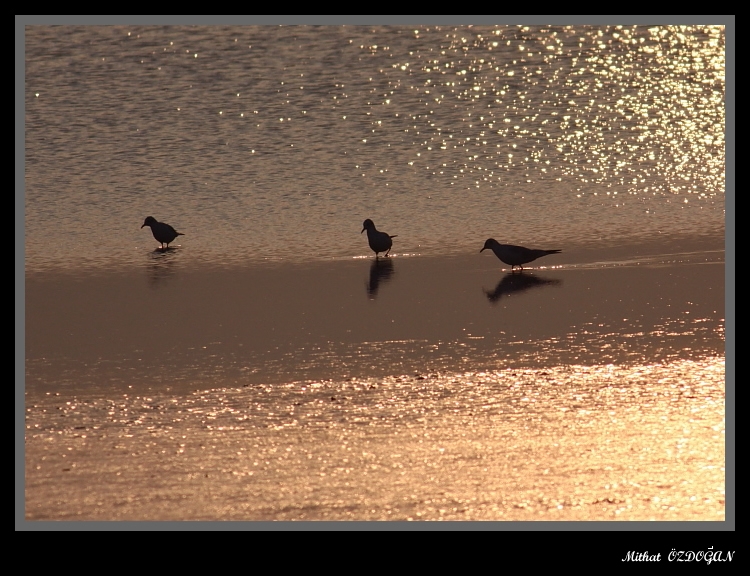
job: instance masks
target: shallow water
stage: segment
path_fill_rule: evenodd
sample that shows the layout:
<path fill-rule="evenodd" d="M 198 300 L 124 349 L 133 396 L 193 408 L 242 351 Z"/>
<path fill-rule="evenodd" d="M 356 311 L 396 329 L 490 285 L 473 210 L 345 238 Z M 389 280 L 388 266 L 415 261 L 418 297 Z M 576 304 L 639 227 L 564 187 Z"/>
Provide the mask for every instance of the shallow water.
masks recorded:
<path fill-rule="evenodd" d="M 365 217 L 397 238 L 394 252 L 429 254 L 463 253 L 492 236 L 501 242 L 539 247 L 614 246 L 626 241 L 657 242 L 664 236 L 717 236 L 724 232 L 725 84 L 724 29 L 720 26 L 624 26 L 352 27 L 31 26 L 26 28 L 26 270 L 146 266 L 155 242 L 141 224 L 149 214 L 178 228 L 186 259 L 206 265 L 272 260 L 300 261 L 351 257 L 369 253 L 359 233 Z"/>
<path fill-rule="evenodd" d="M 500 269 L 499 262 L 492 254 L 435 258 L 415 257 L 258 266 L 210 271 L 183 269 L 178 262 L 168 273 L 161 269 L 90 277 L 54 275 L 27 279 L 27 390 L 46 391 L 100 389 L 120 390 L 188 389 L 312 379 L 399 375 L 425 371 L 458 371 L 523 366 L 662 362 L 724 353 L 724 273 L 723 250 L 643 256 L 633 261 L 592 262 L 591 254 L 562 254 L 546 257 L 557 266 L 512 273 Z"/>
<path fill-rule="evenodd" d="M 145 273 L 91 278 L 54 274 L 55 281 L 27 282 L 28 317 L 26 417 L 26 519 L 443 520 L 723 520 L 725 513 L 723 252 L 719 250 L 642 257 L 633 261 L 593 259 L 515 273 L 500 270 L 495 256 L 375 259 L 200 272 L 178 271 L 166 279 Z M 372 268 L 390 270 L 375 283 Z"/>
<path fill-rule="evenodd" d="M 164 394 L 65 399 L 52 394 L 27 405 L 26 515 L 28 519 L 199 520 L 724 520 L 725 510 L 723 358 L 647 365 L 590 367 L 582 366 L 340 381 L 321 381 L 219 389 L 177 398 Z"/>
<path fill-rule="evenodd" d="M 724 421 L 725 273 L 724 250 L 724 29 L 719 26 L 277 27 L 43 26 L 26 28 L 26 334 L 26 519 L 222 519 L 723 520 L 725 514 Z M 482 248 L 485 239 L 561 251 L 514 273 Z M 360 227 L 366 217 L 395 238 L 392 258 L 374 260 Z M 141 224 L 150 214 L 186 233 L 165 252 Z"/>

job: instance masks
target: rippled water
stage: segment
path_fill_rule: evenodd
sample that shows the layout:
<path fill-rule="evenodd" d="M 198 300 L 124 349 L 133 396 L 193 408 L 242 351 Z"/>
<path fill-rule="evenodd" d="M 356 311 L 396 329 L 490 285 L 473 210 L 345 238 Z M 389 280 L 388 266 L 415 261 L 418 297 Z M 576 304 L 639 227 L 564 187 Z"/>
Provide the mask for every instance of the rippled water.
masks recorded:
<path fill-rule="evenodd" d="M 25 140 L 26 519 L 725 519 L 724 412 L 725 27 L 691 26 L 28 26 L 26 30 Z M 513 274 L 489 252 L 479 252 L 486 239 L 562 251 Z M 392 258 L 375 260 L 361 231 L 365 217 L 395 237 Z M 149 214 L 183 232 L 171 250 L 161 252 L 143 221 Z"/>
<path fill-rule="evenodd" d="M 133 394 L 105 399 L 43 397 L 27 407 L 27 498 L 27 518 L 37 519 L 411 520 L 723 520 L 725 501 L 723 360 L 712 359 L 626 367 L 567 366 L 554 369 L 467 373 L 342 381 L 322 381 L 204 391 L 178 399 L 158 393 L 147 397 Z"/>
<path fill-rule="evenodd" d="M 267 259 L 296 261 L 368 254 L 360 232 L 364 217 L 398 238 L 394 253 L 447 253 L 472 251 L 490 235 L 508 243 L 562 246 L 619 244 L 667 235 L 723 236 L 725 177 L 725 39 L 723 26 L 327 26 L 31 26 L 26 28 L 26 264 L 29 271 L 59 267 L 145 265 L 155 242 L 141 224 L 149 214 L 182 230 L 182 262 L 243 263 Z"/>

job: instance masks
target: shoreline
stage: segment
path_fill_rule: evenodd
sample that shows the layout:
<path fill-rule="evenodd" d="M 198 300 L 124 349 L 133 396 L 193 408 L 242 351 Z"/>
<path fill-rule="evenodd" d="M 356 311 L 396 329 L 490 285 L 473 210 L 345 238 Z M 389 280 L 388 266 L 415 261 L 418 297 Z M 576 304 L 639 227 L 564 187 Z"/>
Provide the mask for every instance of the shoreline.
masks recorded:
<path fill-rule="evenodd" d="M 63 275 L 31 276 L 26 281 L 26 392 L 95 388 L 119 390 L 212 387 L 231 381 L 243 384 L 405 374 L 415 371 L 455 371 L 570 364 L 632 363 L 724 353 L 724 253 L 707 251 L 617 261 L 609 251 L 577 263 L 564 254 L 546 257 L 552 266 L 539 266 L 521 273 L 504 271 L 494 255 L 365 259 L 290 265 L 206 270 L 161 264 L 148 269 L 92 276 Z"/>
<path fill-rule="evenodd" d="M 327 257 L 293 258 L 265 258 L 249 253 L 244 261 L 239 261 L 235 255 L 225 260 L 210 259 L 196 246 L 173 245 L 166 255 L 158 250 L 158 243 L 150 244 L 148 248 L 133 245 L 133 249 L 140 254 L 137 260 L 128 259 L 124 262 L 107 263 L 82 260 L 30 266 L 26 256 L 25 279 L 38 280 L 51 279 L 57 276 L 97 277 L 137 273 L 147 267 L 170 266 L 193 272 L 202 271 L 239 271 L 251 268 L 271 269 L 290 267 L 306 267 L 375 259 L 364 238 L 359 238 L 355 251 Z M 555 256 L 563 266 L 605 263 L 635 262 L 642 260 L 647 263 L 661 256 L 709 252 L 724 252 L 726 240 L 724 230 L 716 231 L 707 231 L 701 234 L 660 234 L 652 238 L 628 237 L 613 239 L 602 238 L 594 242 L 571 242 L 560 246 L 562 253 Z M 452 260 L 464 258 L 487 257 L 489 253 L 479 254 L 485 239 L 480 239 L 471 246 L 446 246 L 445 252 L 436 252 L 434 247 L 412 246 L 395 246 L 391 253 L 394 258 L 447 259 Z M 556 264 L 546 262 L 547 258 L 531 263 L 532 267 L 548 267 Z M 532 248 L 546 246 L 546 242 L 522 243 Z M 502 242 L 518 243 L 497 233 L 495 238 Z M 497 260 L 498 270 L 508 266 Z"/>

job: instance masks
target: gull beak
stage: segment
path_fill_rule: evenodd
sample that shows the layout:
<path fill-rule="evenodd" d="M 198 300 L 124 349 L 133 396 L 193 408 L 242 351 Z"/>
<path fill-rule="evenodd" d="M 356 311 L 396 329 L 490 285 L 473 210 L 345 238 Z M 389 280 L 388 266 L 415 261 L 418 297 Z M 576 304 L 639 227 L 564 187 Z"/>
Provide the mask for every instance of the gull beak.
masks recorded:
<path fill-rule="evenodd" d="M 362 234 L 365 230 L 365 229 L 364 227 L 361 232 Z"/>
<path fill-rule="evenodd" d="M 141 227 L 141 230 L 145 225 L 144 223 Z"/>
<path fill-rule="evenodd" d="M 485 249 L 487 248 L 485 247 L 483 247 L 480 251 L 480 253 Z"/>

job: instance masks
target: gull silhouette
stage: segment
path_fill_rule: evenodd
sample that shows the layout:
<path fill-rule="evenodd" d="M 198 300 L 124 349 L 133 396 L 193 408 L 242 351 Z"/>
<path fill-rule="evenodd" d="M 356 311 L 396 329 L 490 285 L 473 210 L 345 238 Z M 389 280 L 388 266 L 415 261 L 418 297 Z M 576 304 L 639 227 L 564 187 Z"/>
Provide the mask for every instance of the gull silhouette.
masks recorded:
<path fill-rule="evenodd" d="M 165 245 L 168 249 L 169 243 L 174 241 L 177 236 L 185 234 L 176 231 L 173 227 L 163 222 L 158 222 L 153 216 L 148 216 L 141 227 L 149 226 L 155 239 L 161 243 L 161 248 L 164 249 Z"/>
<path fill-rule="evenodd" d="M 376 229 L 372 220 L 368 218 L 363 223 L 363 228 L 361 232 L 367 231 L 368 242 L 370 247 L 376 254 L 377 259 L 379 252 L 385 252 L 384 256 L 387 256 L 392 246 L 392 238 L 394 238 L 398 235 L 389 235 Z"/>
<path fill-rule="evenodd" d="M 506 264 L 511 265 L 511 271 L 515 266 L 519 266 L 523 270 L 523 264 L 526 264 L 546 255 L 560 253 L 562 250 L 551 250 L 531 249 L 519 246 L 502 244 L 491 238 L 485 241 L 484 247 L 480 251 L 480 253 L 486 249 L 491 249 L 497 257 L 499 259 Z"/>

